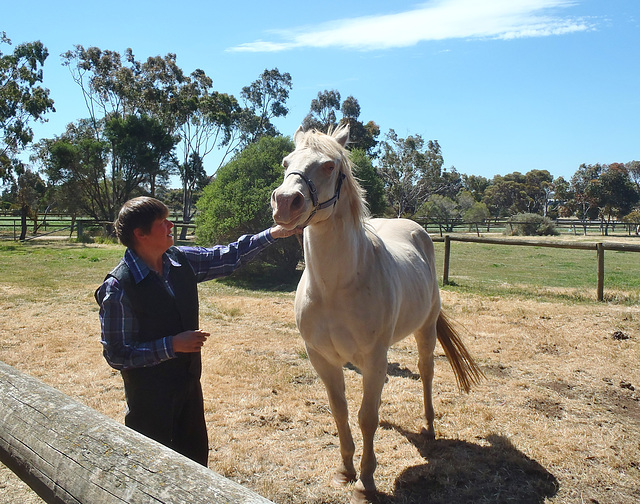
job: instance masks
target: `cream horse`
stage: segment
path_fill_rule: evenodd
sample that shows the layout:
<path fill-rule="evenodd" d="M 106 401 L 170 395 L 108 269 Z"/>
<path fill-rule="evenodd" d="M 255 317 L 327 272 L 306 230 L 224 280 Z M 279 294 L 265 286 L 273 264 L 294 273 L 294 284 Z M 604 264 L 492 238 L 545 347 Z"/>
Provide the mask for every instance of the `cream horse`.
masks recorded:
<path fill-rule="evenodd" d="M 461 389 L 466 391 L 483 376 L 442 312 L 435 266 L 433 243 L 425 230 L 413 221 L 402 219 L 370 219 L 364 198 L 364 192 L 353 175 L 346 145 L 349 133 L 348 128 L 340 128 L 328 135 L 313 131 L 304 132 L 299 127 L 294 136 L 295 150 L 284 158 L 285 177 L 283 183 L 272 193 L 271 202 L 275 223 L 289 229 L 304 227 L 304 245 L 305 269 L 298 286 L 295 301 L 295 317 L 311 362 L 327 389 L 330 407 L 338 429 L 342 462 L 334 477 L 334 483 L 344 484 L 357 480 L 353 459 L 355 447 L 349 425 L 343 367 L 349 361 L 361 370 L 363 382 L 363 396 L 358 418 L 363 438 L 363 449 L 359 477 L 354 489 L 353 502 L 367 502 L 375 493 L 374 472 L 377 464 L 374 452 L 374 435 L 379 422 L 378 410 L 387 371 L 387 351 L 390 346 L 413 332 L 419 353 L 419 369 L 422 380 L 426 423 L 422 432 L 426 437 L 435 437 L 432 385 L 436 339 L 440 341 Z"/>

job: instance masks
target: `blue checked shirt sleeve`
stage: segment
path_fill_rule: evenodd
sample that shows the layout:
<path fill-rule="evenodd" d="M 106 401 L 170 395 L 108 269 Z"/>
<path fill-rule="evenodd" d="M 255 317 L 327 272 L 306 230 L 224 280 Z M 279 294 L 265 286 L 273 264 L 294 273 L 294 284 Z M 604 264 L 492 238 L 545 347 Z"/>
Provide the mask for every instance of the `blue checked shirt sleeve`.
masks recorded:
<path fill-rule="evenodd" d="M 139 329 L 139 325 L 127 296 L 115 278 L 109 277 L 98 290 L 98 300 L 100 304 L 99 316 L 102 330 L 101 341 L 103 348 L 103 354 L 110 366 L 118 370 L 141 367 L 151 366 L 175 357 L 171 336 L 148 342 L 136 343 L 134 337 Z"/>
<path fill-rule="evenodd" d="M 228 275 L 241 266 L 252 260 L 257 255 L 275 241 L 268 229 L 256 235 L 244 235 L 235 242 L 228 245 L 218 245 L 210 248 L 198 247 L 178 247 L 184 252 L 196 275 L 197 281 L 201 282 Z"/>

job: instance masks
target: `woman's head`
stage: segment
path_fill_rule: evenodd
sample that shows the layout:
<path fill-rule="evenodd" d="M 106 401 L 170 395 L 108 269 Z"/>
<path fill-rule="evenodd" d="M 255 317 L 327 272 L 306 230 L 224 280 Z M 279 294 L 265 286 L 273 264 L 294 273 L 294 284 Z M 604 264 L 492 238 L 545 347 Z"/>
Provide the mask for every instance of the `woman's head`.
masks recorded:
<path fill-rule="evenodd" d="M 131 249 L 135 244 L 135 239 L 134 230 L 140 228 L 144 234 L 148 234 L 154 222 L 158 219 L 163 219 L 167 217 L 169 213 L 168 207 L 160 201 L 154 198 L 145 196 L 141 196 L 127 201 L 121 208 L 117 218 L 114 223 L 115 233 L 121 243 Z"/>

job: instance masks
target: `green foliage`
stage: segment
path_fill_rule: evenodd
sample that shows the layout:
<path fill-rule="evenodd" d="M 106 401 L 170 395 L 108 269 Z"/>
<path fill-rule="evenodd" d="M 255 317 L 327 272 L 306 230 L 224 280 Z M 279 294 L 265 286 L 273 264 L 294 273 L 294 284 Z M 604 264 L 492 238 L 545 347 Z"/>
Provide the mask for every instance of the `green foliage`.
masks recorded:
<path fill-rule="evenodd" d="M 464 222 L 472 224 L 474 223 L 478 224 L 483 222 L 490 217 L 490 213 L 485 203 L 481 202 L 474 202 L 471 207 L 464 211 L 462 217 Z"/>
<path fill-rule="evenodd" d="M 377 138 L 380 133 L 380 128 L 373 120 L 365 124 L 359 120 L 360 112 L 360 106 L 356 98 L 352 96 L 347 97 L 341 104 L 341 94 L 336 90 L 318 92 L 317 98 L 312 100 L 309 113 L 302 122 L 302 126 L 305 131 L 315 129 L 326 133 L 336 128 L 340 125 L 349 125 L 349 139 L 348 148 L 352 150 L 362 150 L 370 157 L 375 156 L 374 150 L 378 142 Z M 338 122 L 337 112 L 342 113 L 342 117 Z"/>
<path fill-rule="evenodd" d="M 280 134 L 270 120 L 274 118 L 287 116 L 289 110 L 285 105 L 292 87 L 290 73 L 280 73 L 279 69 L 275 68 L 271 70 L 265 70 L 258 79 L 248 86 L 243 87 L 241 94 L 246 106 L 244 113 L 240 115 L 240 127 L 243 138 L 242 145 L 253 143 L 263 136 L 275 136 Z"/>
<path fill-rule="evenodd" d="M 315 129 L 319 131 L 327 132 L 331 129 L 337 128 L 337 121 L 336 112 L 340 110 L 341 94 L 336 90 L 318 92 L 317 98 L 312 100 L 309 114 L 303 119 L 303 128 L 306 130 Z"/>
<path fill-rule="evenodd" d="M 284 137 L 263 137 L 256 143 L 250 145 L 226 165 L 219 169 L 214 179 L 203 191 L 202 197 L 197 202 L 196 229 L 198 243 L 205 245 L 228 243 L 234 241 L 243 234 L 254 234 L 273 225 L 270 204 L 271 193 L 282 182 L 283 172 L 281 165 L 282 158 L 294 149 L 293 141 Z M 301 257 L 301 249 L 294 238 L 280 240 L 260 255 L 259 260 L 271 264 L 288 274 L 293 274 Z"/>
<path fill-rule="evenodd" d="M 113 157 L 119 160 L 119 168 L 124 182 L 129 185 L 124 192 L 128 196 L 139 185 L 143 182 L 148 183 L 151 194 L 155 196 L 156 180 L 166 180 L 174 169 L 173 156 L 174 148 L 179 138 L 168 134 L 165 128 L 157 119 L 142 114 L 138 115 L 129 115 L 124 118 L 115 117 L 106 122 L 104 133 L 105 137 L 111 144 Z"/>
<path fill-rule="evenodd" d="M 437 141 L 426 141 L 419 135 L 409 136 L 405 138 L 401 138 L 391 129 L 385 141 L 381 142 L 381 151 L 379 172 L 385 184 L 388 199 L 395 211 L 397 217 L 410 216 L 415 214 L 432 193 L 434 194 L 441 179 L 441 172 L 443 161 L 441 149 Z"/>
<path fill-rule="evenodd" d="M 364 150 L 360 149 L 356 149 L 351 152 L 350 157 L 354 167 L 354 174 L 366 192 L 366 199 L 372 216 L 380 216 L 384 215 L 387 205 L 386 196 L 384 190 L 384 184 L 373 165 L 371 160 Z"/>
<path fill-rule="evenodd" d="M 438 223 L 443 227 L 445 231 L 449 232 L 453 231 L 453 226 L 455 222 L 460 216 L 459 206 L 454 200 L 448 197 L 433 193 L 423 207 L 424 215 L 429 219 Z"/>
<path fill-rule="evenodd" d="M 19 44 L 11 54 L 4 54 L 0 48 L 0 180 L 9 180 L 19 163 L 14 157 L 33 141 L 33 133 L 29 123 L 33 121 L 44 121 L 43 116 L 50 111 L 54 111 L 53 100 L 49 98 L 49 90 L 38 85 L 43 79 L 42 67 L 48 55 L 48 51 L 41 42 Z M 7 37 L 5 32 L 0 32 L 0 44 L 11 44 L 11 40 Z"/>
<path fill-rule="evenodd" d="M 532 236 L 557 235 L 558 233 L 553 222 L 548 218 L 538 214 L 525 213 L 521 214 L 518 214 L 510 218 L 509 222 L 511 226 L 510 235 L 526 236 Z"/>

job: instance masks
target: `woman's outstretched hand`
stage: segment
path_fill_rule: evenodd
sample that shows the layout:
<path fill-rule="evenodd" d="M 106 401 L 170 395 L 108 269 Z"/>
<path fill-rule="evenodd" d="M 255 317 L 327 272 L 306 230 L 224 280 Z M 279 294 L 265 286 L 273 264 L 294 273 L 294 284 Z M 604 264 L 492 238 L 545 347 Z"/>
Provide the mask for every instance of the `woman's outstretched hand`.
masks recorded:
<path fill-rule="evenodd" d="M 272 237 L 276 239 L 285 238 L 294 235 L 298 234 L 302 234 L 304 228 L 295 228 L 290 230 L 286 229 L 279 225 L 274 225 L 271 229 L 271 233 Z"/>

